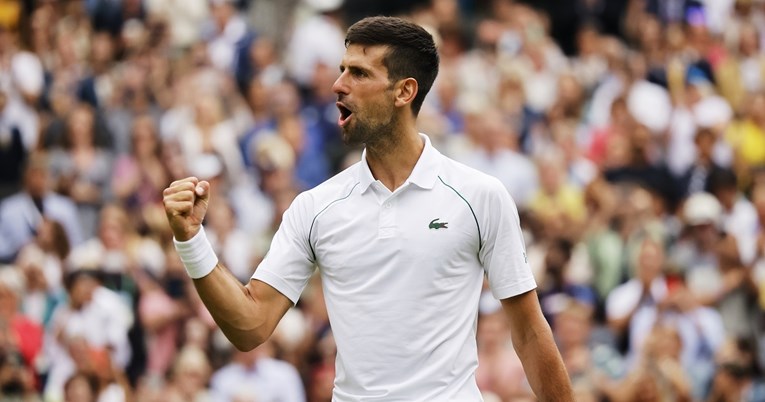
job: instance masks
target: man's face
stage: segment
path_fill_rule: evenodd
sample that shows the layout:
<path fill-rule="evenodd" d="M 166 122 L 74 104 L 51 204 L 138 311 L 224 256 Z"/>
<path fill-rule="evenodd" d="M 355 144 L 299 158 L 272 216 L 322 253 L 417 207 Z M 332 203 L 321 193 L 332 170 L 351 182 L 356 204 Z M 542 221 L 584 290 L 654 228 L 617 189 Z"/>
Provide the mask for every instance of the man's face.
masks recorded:
<path fill-rule="evenodd" d="M 379 140 L 381 136 L 390 136 L 395 127 L 398 119 L 398 111 L 394 104 L 394 84 L 389 81 L 387 68 L 383 64 L 383 59 L 388 49 L 384 46 L 366 46 L 350 44 L 340 65 L 341 74 L 334 84 L 332 88 L 338 97 L 337 105 L 340 111 L 338 122 L 341 128 L 344 142 L 350 145 L 369 144 Z"/>
<path fill-rule="evenodd" d="M 86 304 L 92 300 L 93 294 L 98 286 L 98 282 L 93 278 L 87 275 L 83 275 L 75 279 L 75 281 L 72 285 L 69 296 L 70 298 L 71 307 L 76 310 L 81 309 Z"/>
<path fill-rule="evenodd" d="M 44 168 L 36 167 L 30 167 L 25 174 L 25 188 L 32 198 L 42 198 L 47 190 L 48 182 L 48 173 Z"/>

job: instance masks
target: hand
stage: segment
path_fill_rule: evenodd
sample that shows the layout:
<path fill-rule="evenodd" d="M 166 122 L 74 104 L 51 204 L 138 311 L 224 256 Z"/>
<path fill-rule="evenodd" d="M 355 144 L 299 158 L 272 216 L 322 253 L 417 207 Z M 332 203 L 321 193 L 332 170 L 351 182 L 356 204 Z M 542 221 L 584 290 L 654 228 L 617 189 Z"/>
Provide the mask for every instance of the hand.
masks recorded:
<path fill-rule="evenodd" d="M 163 202 L 168 220 L 175 239 L 179 241 L 187 241 L 197 234 L 204 218 L 209 204 L 209 198 L 210 184 L 206 181 L 200 181 L 195 177 L 190 177 L 173 182 L 163 193 Z"/>

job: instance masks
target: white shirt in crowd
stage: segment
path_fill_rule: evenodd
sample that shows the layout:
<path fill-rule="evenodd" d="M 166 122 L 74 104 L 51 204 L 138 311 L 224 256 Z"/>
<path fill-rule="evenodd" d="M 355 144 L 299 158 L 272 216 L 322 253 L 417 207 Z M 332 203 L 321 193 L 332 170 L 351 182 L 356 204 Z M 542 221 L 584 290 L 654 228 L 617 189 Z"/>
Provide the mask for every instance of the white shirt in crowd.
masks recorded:
<path fill-rule="evenodd" d="M 213 374 L 210 383 L 214 396 L 214 400 L 220 402 L 233 402 L 238 397 L 248 397 L 259 402 L 305 402 L 306 398 L 302 381 L 297 370 L 289 363 L 266 357 L 260 357 L 253 366 L 249 367 L 239 363 L 231 363 L 223 367 Z"/>

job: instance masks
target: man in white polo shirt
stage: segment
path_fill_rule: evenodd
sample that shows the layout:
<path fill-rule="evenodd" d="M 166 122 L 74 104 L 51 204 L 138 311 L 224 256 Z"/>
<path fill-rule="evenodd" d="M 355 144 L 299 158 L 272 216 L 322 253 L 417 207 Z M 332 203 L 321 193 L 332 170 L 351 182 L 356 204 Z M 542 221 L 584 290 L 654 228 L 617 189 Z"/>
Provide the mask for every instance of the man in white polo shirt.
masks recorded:
<path fill-rule="evenodd" d="M 201 225 L 209 201 L 209 184 L 192 177 L 175 182 L 164 192 L 165 207 L 179 253 L 201 297 L 222 330 L 238 349 L 252 349 L 268 338 L 283 315 L 296 302 L 317 266 L 321 275 L 332 329 L 338 346 L 334 401 L 481 401 L 475 378 L 477 359 L 475 335 L 478 302 L 484 274 L 488 279 L 494 296 L 501 300 L 510 324 L 515 345 L 531 385 L 540 400 L 573 401 L 570 382 L 548 326 L 541 313 L 532 276 L 527 263 L 515 204 L 499 181 L 453 161 L 440 154 L 416 128 L 417 113 L 438 72 L 438 57 L 432 37 L 421 27 L 397 18 L 371 17 L 354 24 L 347 32 L 345 55 L 340 67 L 341 74 L 332 88 L 338 96 L 339 121 L 346 144 L 365 144 L 363 160 L 313 189 L 299 195 L 289 208 L 266 256 L 247 285 L 240 284 L 217 260 L 206 239 Z"/>

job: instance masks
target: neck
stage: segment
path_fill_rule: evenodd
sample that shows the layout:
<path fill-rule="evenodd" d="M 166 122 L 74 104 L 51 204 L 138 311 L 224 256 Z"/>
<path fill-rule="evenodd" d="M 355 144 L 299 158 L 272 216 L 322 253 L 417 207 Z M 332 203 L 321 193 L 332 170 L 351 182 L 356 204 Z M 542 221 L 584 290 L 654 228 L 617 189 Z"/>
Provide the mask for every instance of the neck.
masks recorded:
<path fill-rule="evenodd" d="M 373 176 L 382 182 L 391 192 L 402 185 L 411 174 L 424 148 L 424 143 L 414 125 L 409 125 L 408 128 L 390 136 L 385 136 L 386 140 L 366 145 L 366 159 Z"/>

